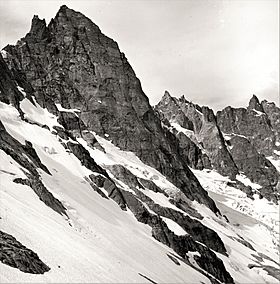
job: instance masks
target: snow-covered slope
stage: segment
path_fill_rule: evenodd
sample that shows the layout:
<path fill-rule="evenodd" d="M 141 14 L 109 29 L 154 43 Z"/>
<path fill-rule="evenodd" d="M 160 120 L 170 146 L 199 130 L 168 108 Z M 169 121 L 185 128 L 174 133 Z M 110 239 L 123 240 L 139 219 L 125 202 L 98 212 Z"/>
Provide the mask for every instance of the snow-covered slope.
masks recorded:
<path fill-rule="evenodd" d="M 279 268 L 279 206 L 271 202 L 264 198 L 260 199 L 257 193 L 252 199 L 247 197 L 245 193 L 234 187 L 234 183 L 226 177 L 222 176 L 215 171 L 205 170 L 201 171 L 193 170 L 200 182 L 210 195 L 215 201 L 222 214 L 227 217 L 228 221 L 227 226 L 240 237 L 240 242 L 245 241 L 255 249 L 255 252 L 250 252 L 253 257 L 256 260 L 255 256 L 262 256 L 263 258 L 259 265 L 261 267 L 267 265 L 271 265 Z M 238 267 L 238 263 L 242 258 L 237 256 L 236 261 L 236 267 Z M 242 252 L 242 247 L 236 248 L 238 252 Z M 270 279 L 271 283 L 276 280 Z M 245 280 L 240 282 L 245 284 Z M 256 271 L 261 274 L 264 272 Z"/>
<path fill-rule="evenodd" d="M 121 210 L 113 201 L 104 199 L 93 190 L 83 177 L 90 173 L 73 154 L 68 153 L 49 130 L 21 121 L 15 108 L 1 103 L 1 120 L 9 133 L 22 142 L 26 139 L 30 140 L 42 161 L 48 168 L 53 176 L 47 175 L 41 171 L 42 180 L 49 191 L 53 193 L 64 205 L 67 209 L 68 218 L 58 214 L 41 202 L 30 187 L 13 183 L 13 179 L 17 177 L 24 177 L 22 167 L 7 154 L 1 151 L 1 167 L 0 172 L 1 192 L 0 196 L 1 210 L 1 230 L 11 234 L 26 246 L 37 252 L 40 258 L 51 268 L 50 272 L 40 275 L 27 274 L 4 264 L 0 263 L 0 282 L 118 282 L 148 282 L 141 274 L 157 282 L 183 282 L 187 280 L 193 282 L 202 281 L 206 283 L 210 283 L 208 279 L 189 266 L 182 262 L 178 266 L 166 256 L 171 250 L 153 239 L 148 226 L 137 222 L 132 214 Z M 52 115 L 47 113 L 37 106 L 37 114 L 32 117 L 37 117 L 39 123 L 40 114 L 45 112 L 46 120 L 51 119 Z"/>
<path fill-rule="evenodd" d="M 20 165 L 8 154 L 0 149 L 0 218 L 1 230 L 12 235 L 24 245 L 36 252 L 42 261 L 49 266 L 51 270 L 41 275 L 35 275 L 22 272 L 0 262 L 0 282 L 119 282 L 140 283 L 153 281 L 157 282 L 211 283 L 215 278 L 197 264 L 200 256 L 198 251 L 188 252 L 185 261 L 170 248 L 153 238 L 150 226 L 138 222 L 128 207 L 125 212 L 111 199 L 104 198 L 93 189 L 88 178 L 93 172 L 81 164 L 80 160 L 61 144 L 62 140 L 53 130 L 53 126 L 58 125 L 57 118 L 37 104 L 33 105 L 28 99 L 24 99 L 20 105 L 29 121 L 23 121 L 14 107 L 0 102 L 0 118 L 7 132 L 22 144 L 27 140 L 31 142 L 39 158 L 51 173 L 51 176 L 41 169 L 37 169 L 44 185 L 65 207 L 67 215 L 60 215 L 42 202 L 29 186 L 12 182 L 16 178 L 26 178 L 27 169 Z M 131 152 L 122 151 L 110 142 L 110 137 L 105 138 L 94 135 L 103 149 L 90 147 L 81 137 L 70 143 L 79 143 L 87 149 L 94 160 L 107 171 L 109 175 L 124 192 L 129 192 L 135 196 L 138 190 L 153 201 L 142 202 L 152 215 L 158 215 L 151 206 L 152 202 L 164 208 L 171 209 L 200 222 L 217 233 L 225 245 L 228 256 L 224 254 L 211 250 L 216 256 L 222 260 L 226 269 L 237 283 L 270 283 L 279 281 L 274 277 L 279 272 L 277 242 L 278 207 L 264 200 L 252 200 L 246 197 L 244 193 L 227 184 L 228 180 L 214 172 L 192 170 L 217 204 L 220 211 L 228 217 L 217 216 L 205 206 L 195 201 L 187 200 L 192 214 L 174 205 L 170 200 L 180 194 L 179 190 L 160 173 L 142 162 Z M 156 192 L 143 187 L 134 188 L 111 172 L 112 165 L 121 165 L 131 172 L 138 180 L 145 179 L 153 182 L 162 192 Z M 161 218 L 175 235 L 182 237 L 189 234 L 175 221 L 163 216 Z M 50 128 L 42 127 L 44 123 Z"/>

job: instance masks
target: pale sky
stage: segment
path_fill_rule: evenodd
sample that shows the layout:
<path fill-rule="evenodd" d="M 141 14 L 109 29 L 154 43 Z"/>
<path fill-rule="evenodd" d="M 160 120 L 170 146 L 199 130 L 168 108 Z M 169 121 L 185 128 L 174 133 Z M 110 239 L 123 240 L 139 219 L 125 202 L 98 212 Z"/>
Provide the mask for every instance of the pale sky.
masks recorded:
<path fill-rule="evenodd" d="M 141 82 L 144 91 L 152 104 L 158 103 L 165 90 L 178 97 L 184 94 L 188 100 L 204 105 L 208 105 L 217 110 L 229 105 L 238 107 L 247 105 L 252 94 L 256 94 L 260 99 L 265 99 L 279 103 L 279 2 L 272 0 L 230 0 L 226 1 L 188 0 L 90 0 L 86 1 L 80 0 L 32 0 L 0 0 L 0 49 L 7 44 L 14 44 L 29 31 L 32 17 L 35 13 L 41 18 L 45 18 L 48 23 L 55 15 L 61 5 L 66 4 L 68 7 L 83 13 L 99 26 L 103 33 L 117 41 L 122 52 L 124 52 Z"/>

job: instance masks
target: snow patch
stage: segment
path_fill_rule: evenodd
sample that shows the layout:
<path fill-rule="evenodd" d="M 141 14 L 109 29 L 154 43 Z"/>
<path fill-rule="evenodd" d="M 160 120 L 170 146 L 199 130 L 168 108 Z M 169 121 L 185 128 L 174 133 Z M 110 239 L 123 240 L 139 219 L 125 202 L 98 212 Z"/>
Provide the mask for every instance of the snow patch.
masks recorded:
<path fill-rule="evenodd" d="M 6 59 L 7 57 L 7 53 L 8 55 L 7 51 L 3 50 L 0 51 L 0 52 L 3 58 Z"/>
<path fill-rule="evenodd" d="M 241 182 L 246 186 L 250 186 L 254 189 L 257 190 L 261 188 L 262 187 L 258 184 L 251 182 L 251 180 L 249 178 L 242 174 L 238 174 L 240 175 L 236 175 L 236 179 Z"/>
<path fill-rule="evenodd" d="M 77 116 L 76 112 L 80 112 L 80 110 L 78 109 L 67 109 L 61 106 L 61 104 L 57 103 L 55 104 L 58 110 L 58 111 L 65 112 L 73 113 L 74 114 L 78 117 L 78 114 Z"/>
<path fill-rule="evenodd" d="M 46 125 L 51 129 L 53 129 L 53 126 L 58 126 L 62 127 L 63 126 L 59 124 L 57 120 L 57 117 L 49 112 L 46 108 L 42 108 L 36 101 L 35 97 L 33 97 L 33 99 L 35 103 L 35 105 L 32 104 L 30 100 L 26 98 L 21 101 L 20 103 L 20 107 L 23 111 L 25 114 L 25 118 L 33 122 L 35 122 L 41 125 Z"/>
<path fill-rule="evenodd" d="M 230 134 L 227 134 L 223 133 L 223 136 L 226 141 L 232 140 L 230 139 L 232 138 Z"/>
<path fill-rule="evenodd" d="M 252 109 L 257 115 L 258 116 L 264 115 L 264 113 L 255 109 Z"/>
<path fill-rule="evenodd" d="M 24 97 L 26 97 L 26 93 L 23 88 L 17 85 L 17 89 L 22 93 Z"/>
<path fill-rule="evenodd" d="M 186 235 L 187 235 L 186 231 L 179 225 L 177 223 L 170 219 L 165 217 L 161 217 L 171 231 L 175 234 L 179 236 Z"/>
<path fill-rule="evenodd" d="M 197 269 L 201 269 L 199 265 L 197 263 L 194 257 L 195 256 L 201 257 L 201 254 L 199 252 L 195 251 L 196 252 L 188 251 L 190 252 L 186 253 L 186 257 L 187 256 L 189 261 L 193 266 L 199 268 Z"/>
<path fill-rule="evenodd" d="M 109 141 L 93 132 L 92 133 L 105 151 L 105 153 L 97 149 L 93 149 L 87 145 L 86 141 L 81 138 L 77 138 L 77 141 L 85 147 L 89 152 L 92 157 L 97 163 L 106 168 L 106 165 L 120 164 L 124 166 L 136 176 L 141 178 L 148 179 L 152 181 L 167 193 L 172 195 L 178 192 L 180 190 L 167 180 L 168 179 L 155 169 L 143 163 L 133 152 L 125 151 L 121 150 Z"/>
<path fill-rule="evenodd" d="M 177 123 L 173 122 L 171 124 L 172 128 L 173 127 L 179 132 L 181 132 L 187 136 L 188 137 L 193 135 L 194 133 L 193 131 L 188 129 L 184 128 Z"/>
<path fill-rule="evenodd" d="M 271 157 L 266 157 L 275 167 L 278 171 L 280 174 L 280 158 L 278 159 L 277 159 L 274 157 L 273 157 L 269 156 Z"/>

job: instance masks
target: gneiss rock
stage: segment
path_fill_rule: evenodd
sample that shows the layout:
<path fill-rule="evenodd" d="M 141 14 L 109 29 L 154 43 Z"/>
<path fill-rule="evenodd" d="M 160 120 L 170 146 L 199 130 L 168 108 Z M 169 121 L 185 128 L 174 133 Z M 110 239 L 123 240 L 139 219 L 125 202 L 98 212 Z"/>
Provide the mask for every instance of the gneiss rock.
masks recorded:
<path fill-rule="evenodd" d="M 171 97 L 169 93 L 166 91 L 160 103 L 163 105 L 164 111 L 158 106 L 155 107 L 155 112 L 157 116 L 168 129 L 175 135 L 179 142 L 178 145 L 178 149 L 180 156 L 184 157 L 185 160 L 189 166 L 196 169 L 211 168 L 211 163 L 207 155 L 203 153 L 198 141 L 196 139 L 195 135 L 193 134 L 194 126 L 193 124 L 177 106 L 176 99 Z M 176 123 L 187 131 L 188 131 L 188 134 L 179 130 L 172 126 L 172 123 Z"/>
<path fill-rule="evenodd" d="M 67 216 L 66 209 L 62 203 L 50 193 L 39 178 L 38 176 L 33 176 L 27 173 L 25 173 L 28 177 L 28 179 L 17 178 L 13 180 L 13 182 L 21 184 L 26 185 L 32 188 L 35 193 L 36 193 L 40 200 L 59 214 Z"/>
<path fill-rule="evenodd" d="M 188 235 L 180 236 L 176 235 L 168 229 L 167 225 L 161 220 L 153 217 L 152 222 L 152 234 L 154 238 L 167 245 L 170 247 L 183 258 L 186 258 L 186 254 L 189 252 L 197 252 L 201 255 L 195 258 L 197 264 L 201 268 L 220 281 L 224 283 L 234 283 L 232 278 L 225 268 L 222 260 L 217 257 L 215 253 L 208 248 L 198 243 L 193 241 L 192 237 Z"/>
<path fill-rule="evenodd" d="M 117 179 L 123 182 L 131 188 L 143 188 L 142 184 L 140 183 L 139 182 L 136 176 L 131 173 L 128 169 L 123 166 L 118 164 L 114 164 L 114 165 L 105 167 L 117 178 Z"/>
<path fill-rule="evenodd" d="M 164 207 L 156 203 L 142 192 L 136 189 L 133 189 L 139 199 L 144 203 L 148 205 L 150 209 L 160 216 L 168 218 L 172 220 L 179 225 L 195 240 L 205 244 L 208 247 L 212 249 L 225 255 L 227 255 L 226 249 L 222 241 L 216 232 L 200 223 L 198 220 L 190 218 L 189 216 L 168 207 Z"/>
<path fill-rule="evenodd" d="M 6 130 L 1 121 L 0 122 L 0 149 L 4 151 L 8 155 L 12 157 L 23 169 L 26 169 L 25 174 L 29 179 L 16 178 L 13 182 L 19 183 L 30 186 L 37 195 L 41 201 L 58 213 L 67 216 L 66 209 L 61 202 L 52 195 L 47 189 L 42 182 L 39 173 L 37 172 L 37 168 L 41 168 L 43 170 L 48 174 L 50 174 L 48 169 L 40 160 L 35 150 L 30 142 L 26 141 L 26 145 L 23 145 L 11 136 Z"/>
<path fill-rule="evenodd" d="M 105 176 L 108 177 L 108 175 L 104 169 L 98 165 L 90 155 L 90 154 L 82 145 L 77 142 L 73 142 L 69 141 L 67 142 L 67 146 L 74 155 L 80 160 L 82 165 L 83 165 L 89 169 L 94 172 L 100 173 Z"/>
<path fill-rule="evenodd" d="M 155 108 L 161 119 L 170 129 L 170 125 L 176 123 L 180 126 L 177 130 L 171 129 L 176 135 L 180 142 L 179 147 L 179 151 L 192 167 L 200 169 L 206 167 L 207 162 L 196 148 L 188 141 L 190 140 L 205 151 L 211 162 L 211 166 L 220 173 L 235 179 L 236 174 L 243 173 L 252 181 L 258 184 L 262 187 L 259 191 L 260 196 L 264 196 L 269 200 L 276 202 L 279 198 L 277 191 L 277 182 L 279 185 L 279 174 L 273 165 L 264 155 L 275 156 L 274 151 L 280 149 L 279 135 L 280 133 L 280 110 L 274 104 L 270 104 L 265 101 L 260 103 L 255 94 L 250 101 L 247 109 L 241 108 L 237 109 L 230 107 L 218 112 L 216 117 L 211 109 L 207 107 L 200 107 L 188 101 L 183 97 L 178 99 L 172 97 L 166 91 L 160 103 Z M 241 182 L 237 181 L 237 186 L 252 198 L 254 192 L 251 187 L 243 185 Z M 189 128 L 184 130 L 184 120 L 181 117 L 182 111 L 193 124 L 193 131 Z M 179 130 L 182 126 L 183 130 Z M 267 110 L 268 114 L 264 111 Z"/>
<path fill-rule="evenodd" d="M 6 103 L 14 105 L 18 110 L 20 110 L 19 106 L 19 102 L 24 98 L 23 94 L 18 90 L 12 74 L 8 68 L 0 52 L 0 101 Z"/>
<path fill-rule="evenodd" d="M 86 129 L 85 125 L 84 125 L 83 121 L 80 120 L 77 114 L 70 112 L 66 112 L 60 111 L 58 115 L 58 121 L 66 130 L 70 131 L 74 131 L 76 130 L 81 136 L 81 132 Z"/>
<path fill-rule="evenodd" d="M 267 115 L 270 121 L 270 123 L 272 127 L 276 137 L 276 141 L 278 141 L 278 147 L 276 144 L 275 147 L 278 150 L 280 150 L 280 108 L 276 106 L 276 104 L 272 102 L 269 102 L 265 100 L 264 99 L 261 103 L 262 106 L 264 111 Z"/>
<path fill-rule="evenodd" d="M 177 134 L 176 135 L 179 141 L 179 151 L 180 155 L 184 157 L 190 167 L 201 170 L 205 168 L 212 168 L 211 162 L 209 158 L 191 139 L 181 132 L 177 132 Z M 173 130 L 173 133 L 177 131 Z"/>
<path fill-rule="evenodd" d="M 104 188 L 107 192 L 108 193 L 108 197 L 115 201 L 120 207 L 122 210 L 126 210 L 126 203 L 124 199 L 123 195 L 121 191 L 116 185 L 110 178 L 103 175 L 97 174 L 93 174 L 89 176 L 89 177 L 92 182 L 95 183 L 96 186 L 100 188 L 100 187 Z"/>
<path fill-rule="evenodd" d="M 215 212 L 219 211 L 212 200 L 189 169 L 185 160 L 181 157 L 177 147 L 173 142 L 175 138 L 166 132 L 162 127 L 141 87 L 140 82 L 124 55 L 119 49 L 117 43 L 103 34 L 98 27 L 82 14 L 66 7 L 62 6 L 54 19 L 52 19 L 47 27 L 44 22 L 36 17 L 32 22 L 30 33 L 15 46 L 8 46 L 4 49 L 11 55 L 6 59 L 10 69 L 25 73 L 34 90 L 34 94 L 40 105 L 55 113 L 56 113 L 55 103 L 60 103 L 64 108 L 80 109 L 79 117 L 88 130 L 92 130 L 99 135 L 109 134 L 112 143 L 124 150 L 133 151 L 147 164 L 155 168 L 165 175 L 191 199 L 205 204 Z"/>
<path fill-rule="evenodd" d="M 153 181 L 142 178 L 139 178 L 138 176 L 138 180 L 141 184 L 141 185 L 149 190 L 153 191 L 157 193 L 158 192 L 163 194 L 168 197 L 168 194 L 155 184 Z"/>
<path fill-rule="evenodd" d="M 0 260 L 2 263 L 18 269 L 26 273 L 39 274 L 43 274 L 51 269 L 39 259 L 38 255 L 31 250 L 27 248 L 18 241 L 12 236 L 0 230 Z"/>
<path fill-rule="evenodd" d="M 279 174 L 271 162 L 263 155 L 258 153 L 258 152 L 248 139 L 244 137 L 236 135 L 233 135 L 231 139 L 227 142 L 230 143 L 230 152 L 234 160 L 240 171 L 241 171 L 253 182 L 258 184 L 263 187 L 259 190 L 261 194 L 269 200 L 273 200 L 275 203 L 279 198 L 276 194 L 275 188 L 278 182 Z"/>
<path fill-rule="evenodd" d="M 22 167 L 27 169 L 34 176 L 38 176 L 38 171 L 37 173 L 36 168 L 40 168 L 46 172 L 47 174 L 51 174 L 47 168 L 41 161 L 31 143 L 27 141 L 25 145 L 23 145 L 9 134 L 6 130 L 4 126 L 0 120 L 0 149 L 4 151 L 5 153 L 9 155 L 21 165 Z"/>
<path fill-rule="evenodd" d="M 259 102 L 255 95 L 251 100 L 247 109 L 243 108 L 237 108 L 227 107 L 221 111 L 217 111 L 217 122 L 219 126 L 223 133 L 230 134 L 234 133 L 235 134 L 246 136 L 257 150 L 260 153 L 267 155 L 267 156 L 272 155 L 276 140 L 274 131 L 271 123 L 267 115 L 264 111 L 263 106 Z"/>
<path fill-rule="evenodd" d="M 39 19 L 38 15 L 34 15 L 33 20 L 32 18 L 32 23 L 30 32 L 25 36 L 28 37 L 32 40 L 32 38 L 44 39 L 45 38 L 48 36 L 48 28 L 47 30 L 45 19 L 42 19 L 44 20 Z"/>
<path fill-rule="evenodd" d="M 159 113 L 171 123 L 176 123 L 181 127 L 186 128 L 183 133 L 178 129 L 179 134 L 176 135 L 180 142 L 179 147 L 181 155 L 188 161 L 190 165 L 198 169 L 211 167 L 211 165 L 220 173 L 234 178 L 238 171 L 238 170 L 232 158 L 225 145 L 224 139 L 218 126 L 213 111 L 207 107 L 201 107 L 192 103 L 187 101 L 184 96 L 178 99 L 171 97 L 166 91 L 162 99 L 155 108 Z M 196 144 L 197 148 L 190 142 L 186 136 L 187 136 Z M 206 153 L 206 155 L 201 153 L 203 151 L 196 149 L 201 147 Z M 185 123 L 186 120 L 191 122 Z M 182 120 L 182 116 L 186 118 Z"/>
<path fill-rule="evenodd" d="M 197 220 L 193 219 L 186 215 L 178 211 L 168 207 L 164 207 L 160 205 L 155 203 L 152 199 L 145 194 L 146 189 L 139 183 L 137 177 L 133 175 L 130 171 L 121 165 L 115 165 L 107 167 L 107 168 L 117 179 L 125 183 L 130 189 L 134 191 L 138 199 L 148 206 L 151 210 L 160 216 L 168 218 L 172 220 L 179 225 L 196 240 L 201 242 L 205 244 L 210 248 L 216 251 L 227 255 L 227 253 L 224 245 L 217 233 L 205 226 Z M 97 176 L 95 183 L 99 186 L 104 186 L 103 182 L 102 177 Z M 146 181 L 141 179 L 143 183 L 151 187 L 151 184 Z M 139 203 L 135 207 L 139 207 Z"/>
<path fill-rule="evenodd" d="M 259 101 L 257 97 L 254 95 L 253 95 L 249 102 L 249 105 L 247 109 L 250 110 L 256 110 L 260 112 L 264 113 L 264 110 L 262 105 Z"/>
<path fill-rule="evenodd" d="M 225 283 L 234 283 L 232 278 L 225 268 L 223 262 L 217 257 L 215 253 L 205 246 L 198 243 L 193 240 L 192 236 L 188 235 L 178 236 L 171 232 L 163 220 L 157 215 L 150 213 L 142 203 L 133 193 L 126 191 L 122 190 L 123 195 L 126 203 L 129 208 L 132 212 L 138 221 L 149 225 L 152 229 L 152 236 L 157 240 L 173 249 L 177 253 L 183 258 L 186 259 L 186 253 L 190 251 L 198 251 L 201 256 L 197 260 L 198 266 L 219 280 Z"/>
<path fill-rule="evenodd" d="M 261 104 L 255 94 L 250 100 L 248 108 L 236 108 L 228 107 L 217 113 L 217 121 L 224 134 L 231 138 L 227 141 L 228 147 L 233 158 L 240 171 L 245 173 L 250 180 L 262 186 L 260 190 L 260 196 L 265 196 L 268 200 L 279 201 L 279 195 L 277 192 L 277 182 L 279 185 L 279 173 L 274 166 L 265 156 L 270 156 L 275 155 L 274 151 L 278 149 L 279 134 L 280 110 L 272 103 L 268 103 L 264 100 Z"/>

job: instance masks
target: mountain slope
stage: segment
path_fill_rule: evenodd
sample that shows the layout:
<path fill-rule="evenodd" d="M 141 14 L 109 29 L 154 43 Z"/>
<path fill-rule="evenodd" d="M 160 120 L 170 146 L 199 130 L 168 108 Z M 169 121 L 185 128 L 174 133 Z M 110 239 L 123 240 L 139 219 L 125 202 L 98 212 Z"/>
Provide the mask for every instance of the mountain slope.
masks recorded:
<path fill-rule="evenodd" d="M 63 108 L 79 109 L 79 122 L 76 135 L 83 135 L 80 124 L 84 124 L 87 130 L 91 130 L 104 137 L 107 133 L 114 144 L 123 149 L 135 152 L 144 162 L 154 167 L 164 174 L 182 190 L 188 197 L 208 205 L 213 211 L 217 210 L 214 203 L 208 196 L 177 151 L 172 139 L 166 134 L 159 121 L 155 116 L 146 96 L 143 92 L 139 81 L 124 55 L 120 51 L 116 42 L 102 34 L 98 27 L 82 14 L 62 5 L 55 18 L 46 26 L 45 20 L 40 20 L 36 15 L 33 19 L 30 32 L 15 45 L 4 48 L 7 54 L 6 60 L 15 77 L 20 77 L 18 83 L 22 88 L 27 80 L 30 84 L 30 94 L 35 96 L 39 104 L 56 114 L 58 110 L 55 104 L 61 104 Z M 67 124 L 65 128 L 71 128 Z"/>
<path fill-rule="evenodd" d="M 269 106 L 267 102 L 259 103 L 257 97 L 253 96 L 247 109 L 243 108 L 236 109 L 228 107 L 214 115 L 213 111 L 207 107 L 201 107 L 192 103 L 187 101 L 184 97 L 178 99 L 172 97 L 167 91 L 155 108 L 164 123 L 167 124 L 170 131 L 175 134 L 182 143 L 181 147 L 184 147 L 183 139 L 190 139 L 210 160 L 210 165 L 202 166 L 202 168 L 213 168 L 223 175 L 228 176 L 237 182 L 239 187 L 250 196 L 256 192 L 277 204 L 279 199 L 279 172 L 271 162 L 268 157 L 273 156 L 277 159 L 279 158 L 278 149 L 280 144 L 278 136 L 277 118 L 280 114 L 280 109 L 275 106 L 270 108 L 269 115 L 264 110 L 263 106 Z M 245 182 L 243 176 L 249 178 L 250 182 Z M 187 156 L 187 161 L 192 160 Z M 272 117 L 272 123 L 268 117 Z M 190 121 L 186 125 L 184 121 Z M 185 152 L 181 151 L 183 156 Z"/>
<path fill-rule="evenodd" d="M 150 105 L 132 69 L 114 41 L 102 34 L 97 26 L 81 14 L 62 5 L 56 17 L 48 25 L 37 17 L 33 17 L 31 31 L 14 46 L 7 46 L 0 56 L 0 153 L 1 157 L 0 170 L 0 217 L 1 227 L 0 240 L 1 246 L 9 235 L 30 250 L 31 261 L 37 255 L 45 270 L 35 274 L 22 272 L 6 260 L 10 256 L 0 257 L 0 282 L 114 282 L 249 283 L 277 282 L 279 266 L 274 260 L 278 258 L 277 241 L 277 206 L 266 199 L 250 198 L 240 190 L 237 182 L 221 176 L 211 169 L 211 157 L 193 137 L 183 140 L 184 152 L 180 151 L 182 142 L 157 115 Z M 224 139 L 211 111 L 205 107 L 201 113 L 207 116 L 208 126 L 216 131 L 215 138 L 222 145 Z M 250 210 L 258 205 L 274 213 L 270 218 L 265 218 L 262 210 Z M 24 258 L 15 252 L 18 263 L 27 265 Z M 180 117 L 185 120 L 185 125 L 193 125 L 183 112 Z M 224 153 L 230 157 L 227 146 L 223 146 Z M 265 243 L 260 240 L 259 233 L 266 239 Z M 197 169 L 190 169 L 187 164 L 191 161 L 190 165 Z M 192 151 L 197 154 L 192 160 Z"/>

